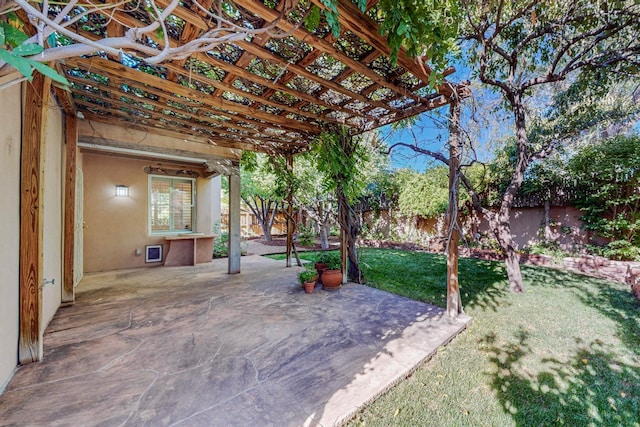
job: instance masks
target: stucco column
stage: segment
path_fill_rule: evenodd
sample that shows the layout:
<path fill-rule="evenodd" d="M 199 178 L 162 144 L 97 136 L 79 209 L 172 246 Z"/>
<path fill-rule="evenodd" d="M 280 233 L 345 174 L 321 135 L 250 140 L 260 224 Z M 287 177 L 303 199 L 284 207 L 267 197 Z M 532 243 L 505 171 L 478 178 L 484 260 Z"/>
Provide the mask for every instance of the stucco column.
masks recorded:
<path fill-rule="evenodd" d="M 220 232 L 221 218 L 221 174 L 210 179 L 212 190 L 213 203 L 212 208 L 212 224 L 213 228 L 212 230 L 218 233 Z"/>
<path fill-rule="evenodd" d="M 229 231 L 228 254 L 228 274 L 240 273 L 240 267 L 241 249 L 240 245 L 241 231 L 240 204 L 240 198 L 241 184 L 239 175 L 229 175 Z"/>
<path fill-rule="evenodd" d="M 196 182 L 196 224 L 195 231 L 202 233 L 209 234 L 212 232 L 213 226 L 213 209 L 214 197 L 213 193 L 214 189 L 210 179 L 200 178 Z"/>

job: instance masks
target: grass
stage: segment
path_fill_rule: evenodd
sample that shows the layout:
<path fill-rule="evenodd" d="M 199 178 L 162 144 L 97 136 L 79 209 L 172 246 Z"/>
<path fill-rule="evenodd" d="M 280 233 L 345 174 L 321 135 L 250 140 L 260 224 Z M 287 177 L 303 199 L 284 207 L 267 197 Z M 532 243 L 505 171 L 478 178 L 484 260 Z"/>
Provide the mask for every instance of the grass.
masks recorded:
<path fill-rule="evenodd" d="M 358 426 L 640 426 L 640 308 L 625 285 L 544 268 L 522 266 L 526 293 L 517 295 L 509 293 L 504 269 L 501 263 L 461 258 L 459 270 L 462 298 L 466 313 L 475 318 L 468 329 L 411 376 L 355 416 L 349 425 Z M 363 249 L 361 255 L 365 276 L 370 286 L 441 306 L 445 303 L 445 259 L 439 255 L 380 249 Z M 303 253 L 303 258 L 312 259 L 313 254 Z"/>

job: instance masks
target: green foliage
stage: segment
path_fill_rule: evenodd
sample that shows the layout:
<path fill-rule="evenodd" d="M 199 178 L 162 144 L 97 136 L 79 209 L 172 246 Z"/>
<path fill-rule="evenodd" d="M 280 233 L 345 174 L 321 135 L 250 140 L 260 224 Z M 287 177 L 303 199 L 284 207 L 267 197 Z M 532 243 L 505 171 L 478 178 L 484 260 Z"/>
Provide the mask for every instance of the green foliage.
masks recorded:
<path fill-rule="evenodd" d="M 33 43 L 26 43 L 28 37 L 21 29 L 23 25 L 15 13 L 11 12 L 6 15 L 0 15 L 0 60 L 14 67 L 29 81 L 33 81 L 33 73 L 35 69 L 47 77 L 60 84 L 61 87 L 67 89 L 70 84 L 67 79 L 45 64 L 41 63 L 28 57 L 41 53 L 44 49 L 41 45 Z"/>
<path fill-rule="evenodd" d="M 228 248 L 229 236 L 228 232 L 222 232 L 214 239 L 213 258 L 223 258 L 228 257 Z"/>
<path fill-rule="evenodd" d="M 587 146 L 578 152 L 568 163 L 576 183 L 575 189 L 574 204 L 584 212 L 583 218 L 587 228 L 597 235 L 617 241 L 625 241 L 633 246 L 640 247 L 640 137 L 636 135 L 627 137 L 617 137 L 600 143 Z M 612 249 L 619 254 L 623 254 L 625 250 L 616 243 Z"/>
<path fill-rule="evenodd" d="M 390 48 L 390 59 L 392 63 L 396 63 L 400 49 L 406 49 L 409 56 L 414 57 L 425 54 L 436 72 L 430 74 L 429 83 L 433 87 L 442 80 L 442 72 L 448 65 L 450 59 L 459 55 L 460 51 L 457 40 L 459 23 L 461 19 L 459 3 L 457 0 L 381 0 L 375 8 L 374 17 L 380 24 L 380 30 L 387 38 L 387 42 Z M 314 5 L 307 15 L 304 24 L 307 29 L 312 30 L 320 24 L 321 17 L 324 16 L 327 25 L 336 39 L 340 34 L 340 25 L 338 17 L 337 0 L 320 0 L 323 6 L 322 11 Z M 360 10 L 364 12 L 367 4 L 367 0 L 356 0 L 355 2 Z"/>
<path fill-rule="evenodd" d="M 348 199 L 352 202 L 362 195 L 365 187 L 365 177 L 364 170 L 361 166 L 369 160 L 369 153 L 360 142 L 359 137 L 349 137 L 347 128 L 342 128 L 336 132 L 323 132 L 313 143 L 313 151 L 317 160 L 316 166 L 322 175 L 322 184 L 325 191 L 334 193 L 340 187 Z"/>
<path fill-rule="evenodd" d="M 297 228 L 298 232 L 298 241 L 300 246 L 307 247 L 312 246 L 314 242 L 315 238 L 315 234 L 312 227 L 307 227 L 303 224 L 298 224 Z"/>
<path fill-rule="evenodd" d="M 305 269 L 298 272 L 298 280 L 300 284 L 308 283 L 317 280 L 317 271 L 312 269 L 306 268 Z"/>
<path fill-rule="evenodd" d="M 473 318 L 472 324 L 426 365 L 357 414 L 348 426 L 591 426 L 637 426 L 640 409 L 640 368 L 637 357 L 640 351 L 640 323 L 637 306 L 626 284 L 614 283 L 551 269 L 523 266 L 523 276 L 527 292 L 515 295 L 505 290 L 506 274 L 500 263 L 462 258 L 460 262 L 459 277 L 465 312 Z M 368 282 L 377 288 L 418 300 L 445 306 L 446 259 L 441 255 L 393 250 L 367 249 L 361 254 Z"/>
<path fill-rule="evenodd" d="M 593 245 L 590 245 L 588 249 L 592 252 L 596 254 L 610 259 L 634 261 L 640 261 L 640 246 L 635 245 L 625 240 L 615 240 L 602 247 Z"/>
<path fill-rule="evenodd" d="M 571 255 L 560 248 L 558 244 L 554 242 L 537 242 L 526 247 L 526 251 L 531 254 L 543 255 L 547 255 L 553 258 L 554 262 L 559 263 L 563 258 Z"/>
<path fill-rule="evenodd" d="M 449 200 L 449 172 L 448 167 L 439 165 L 428 169 L 422 174 L 409 170 L 402 170 L 398 172 L 396 179 L 399 188 L 398 205 L 401 213 L 408 215 L 416 215 L 424 217 L 434 217 L 446 212 Z M 476 164 L 462 169 L 478 193 L 484 193 L 488 187 L 488 173 L 482 165 Z M 471 199 L 461 183 L 460 185 L 459 203 L 463 204 Z"/>
<path fill-rule="evenodd" d="M 424 174 L 409 170 L 405 170 L 399 171 L 397 178 L 400 184 L 400 191 L 398 199 L 398 205 L 401 213 L 408 215 L 415 215 L 425 217 L 435 217 L 445 212 L 448 205 L 448 168 L 444 166 L 436 166 L 425 171 Z"/>
<path fill-rule="evenodd" d="M 245 151 L 243 153 L 240 171 L 242 185 L 241 192 L 243 199 L 248 200 L 252 200 L 259 198 L 266 200 L 280 200 L 284 197 L 285 191 L 282 181 L 276 173 L 272 164 L 273 159 L 265 154 Z"/>
<path fill-rule="evenodd" d="M 341 269 L 342 265 L 341 255 L 339 251 L 325 251 L 321 253 L 323 254 L 322 259 L 325 264 L 327 264 L 327 269 L 332 270 L 336 270 Z"/>
<path fill-rule="evenodd" d="M 458 1 L 452 0 L 381 0 L 378 5 L 378 18 L 381 22 L 380 27 L 381 32 L 387 36 L 387 41 L 391 49 L 391 61 L 395 63 L 400 48 L 406 48 L 408 55 L 414 57 L 425 53 L 434 69 L 440 71 L 447 67 L 452 56 L 456 56 L 460 51 L 458 43 L 459 25 L 462 17 Z M 433 73 L 431 77 L 435 79 L 429 82 L 435 86 L 437 74 Z"/>

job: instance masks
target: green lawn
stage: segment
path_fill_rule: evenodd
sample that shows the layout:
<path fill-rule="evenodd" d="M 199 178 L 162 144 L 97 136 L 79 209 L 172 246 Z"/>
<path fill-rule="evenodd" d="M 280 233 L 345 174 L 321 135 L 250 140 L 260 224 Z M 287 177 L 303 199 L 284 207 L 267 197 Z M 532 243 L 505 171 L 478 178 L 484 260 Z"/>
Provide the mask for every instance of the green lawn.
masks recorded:
<path fill-rule="evenodd" d="M 360 426 L 640 426 L 640 308 L 631 295 L 628 286 L 544 268 L 522 266 L 526 293 L 513 296 L 508 290 L 505 271 L 501 263 L 467 259 L 460 259 L 460 283 L 465 312 L 474 318 L 468 329 L 411 376 L 359 413 L 349 425 Z M 365 249 L 360 253 L 368 285 L 441 306 L 445 303 L 445 258 L 439 255 L 391 250 Z"/>

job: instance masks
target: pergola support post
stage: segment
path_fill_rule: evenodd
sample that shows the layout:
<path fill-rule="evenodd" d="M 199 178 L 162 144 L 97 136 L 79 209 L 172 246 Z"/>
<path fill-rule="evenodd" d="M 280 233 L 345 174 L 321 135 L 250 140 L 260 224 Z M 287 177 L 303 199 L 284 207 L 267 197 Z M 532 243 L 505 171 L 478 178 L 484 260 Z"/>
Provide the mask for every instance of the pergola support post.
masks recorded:
<path fill-rule="evenodd" d="M 20 252 L 19 270 L 20 282 L 20 296 L 18 360 L 21 365 L 42 360 L 43 346 L 41 330 L 42 320 L 43 252 L 43 216 L 44 158 L 48 103 L 50 99 L 50 80 L 39 73 L 34 73 L 33 81 L 26 85 L 24 117 L 21 157 Z"/>
<path fill-rule="evenodd" d="M 287 213 L 286 228 L 287 232 L 286 241 L 286 267 L 292 267 L 293 234 L 294 230 L 293 211 L 293 190 L 291 187 L 288 189 L 287 200 Z M 287 173 L 293 173 L 293 155 L 287 155 L 286 160 Z"/>
<path fill-rule="evenodd" d="M 462 311 L 462 307 L 458 279 L 458 259 L 459 255 L 458 244 L 459 239 L 458 216 L 459 188 L 459 172 L 461 152 L 460 123 L 460 100 L 455 96 L 450 102 L 449 141 L 449 199 L 447 215 L 447 229 L 448 233 L 447 246 L 447 312 L 450 317 L 457 317 Z"/>
<path fill-rule="evenodd" d="M 239 175 L 233 174 L 229 176 L 229 230 L 228 253 L 228 273 L 233 274 L 240 273 L 241 255 L 241 227 L 240 216 L 241 183 Z"/>
<path fill-rule="evenodd" d="M 347 232 L 341 227 L 340 230 L 340 248 L 341 264 L 342 280 L 342 284 L 347 284 L 348 280 L 348 246 L 349 245 Z"/>
<path fill-rule="evenodd" d="M 77 167 L 76 163 L 77 153 L 78 131 L 77 118 L 72 115 L 66 115 L 65 120 L 65 151 L 66 155 L 65 172 L 64 222 L 63 265 L 63 275 L 62 298 L 62 303 L 74 302 L 75 298 L 75 285 L 74 281 L 75 273 L 75 235 L 76 181 Z"/>

